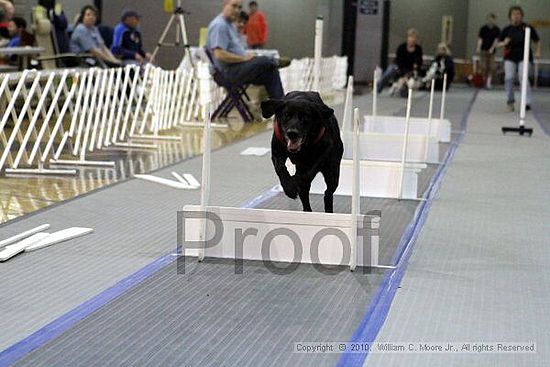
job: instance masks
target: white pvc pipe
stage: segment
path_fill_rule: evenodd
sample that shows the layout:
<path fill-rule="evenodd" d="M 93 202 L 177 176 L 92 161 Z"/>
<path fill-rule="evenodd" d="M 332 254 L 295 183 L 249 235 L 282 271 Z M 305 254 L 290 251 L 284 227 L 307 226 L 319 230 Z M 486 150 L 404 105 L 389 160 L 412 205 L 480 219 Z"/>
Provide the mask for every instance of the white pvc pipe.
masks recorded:
<path fill-rule="evenodd" d="M 409 132 L 412 100 L 412 96 L 413 90 L 409 87 L 408 93 L 407 110 L 406 114 L 405 129 L 403 144 L 400 175 L 399 184 L 398 199 L 401 200 L 403 196 L 403 185 L 406 161 L 406 157 L 407 153 Z"/>
<path fill-rule="evenodd" d="M 142 122 L 139 131 L 139 135 L 143 135 L 147 126 L 147 123 L 150 118 L 151 122 L 151 128 L 154 121 L 154 111 L 156 91 L 157 87 L 158 73 L 158 69 L 154 68 L 152 72 L 151 79 L 151 89 L 148 95 L 147 101 Z M 149 130 L 153 130 L 152 128 Z"/>
<path fill-rule="evenodd" d="M 174 125 L 179 125 L 180 123 L 181 118 L 180 118 L 183 113 L 182 108 L 183 97 L 185 88 L 186 80 L 186 73 L 182 70 L 178 70 L 179 79 L 177 85 L 178 83 L 178 93 L 176 99 L 176 106 L 173 118 L 174 120 Z"/>
<path fill-rule="evenodd" d="M 96 141 L 99 140 L 98 133 L 99 127 L 101 120 L 103 106 L 109 73 L 109 70 L 102 70 L 101 72 L 102 76 L 101 80 L 100 91 L 97 103 L 93 105 L 94 109 L 95 119 L 94 121 L 91 139 L 91 142 L 89 148 L 90 151 L 93 151 Z M 100 146 L 97 147 L 100 148 Z"/>
<path fill-rule="evenodd" d="M 428 122 L 428 126 L 426 140 L 425 155 L 425 159 L 426 163 L 428 161 L 429 151 L 430 139 L 431 135 L 432 123 L 433 103 L 435 91 L 435 79 L 431 79 L 431 83 L 430 100 L 429 105 Z M 442 122 L 442 120 L 440 120 L 440 125 Z"/>
<path fill-rule="evenodd" d="M 198 93 L 198 81 L 194 80 L 192 84 L 191 94 L 191 98 L 189 104 L 189 108 L 187 112 L 187 121 L 191 121 L 195 107 L 196 98 Z M 197 108 L 199 106 L 198 102 L 197 104 Z"/>
<path fill-rule="evenodd" d="M 314 76 L 313 85 L 313 91 L 319 91 L 320 84 L 321 63 L 322 53 L 323 31 L 323 17 L 319 16 L 316 20 L 315 27 L 315 34 L 314 57 L 314 67 L 313 72 Z"/>
<path fill-rule="evenodd" d="M 111 106 L 111 94 L 113 90 L 112 85 L 113 87 L 115 70 L 114 68 L 109 70 L 109 76 L 107 84 L 108 86 L 105 97 L 105 101 L 103 107 L 101 122 L 98 139 L 97 140 L 97 147 L 101 148 L 105 146 L 105 131 L 108 117 Z"/>
<path fill-rule="evenodd" d="M 354 108 L 353 127 L 353 141 L 352 145 L 353 151 L 353 170 L 352 193 L 352 202 L 351 225 L 351 247 L 350 270 L 355 270 L 357 262 L 357 231 L 358 219 L 357 217 L 360 212 L 360 173 L 359 150 L 359 124 L 360 118 L 359 108 Z"/>
<path fill-rule="evenodd" d="M 160 129 L 161 119 L 160 112 L 161 114 L 161 101 L 163 82 L 163 71 L 159 68 L 157 71 L 157 87 L 155 91 L 154 101 L 153 106 L 153 135 L 157 136 Z"/>
<path fill-rule="evenodd" d="M 94 81 L 94 75 L 96 71 L 95 69 L 91 69 L 88 73 L 88 79 L 81 115 L 77 132 L 76 141 L 73 148 L 73 155 L 77 154 L 80 148 L 80 144 L 82 137 L 83 131 L 85 127 L 86 121 L 86 116 L 89 105 L 89 99 Z"/>
<path fill-rule="evenodd" d="M 138 118 L 139 118 L 139 113 L 142 107 L 144 97 L 145 93 L 148 88 L 149 77 L 151 69 L 151 65 L 147 64 L 145 68 L 144 76 L 136 108 L 133 118 L 129 133 L 130 137 L 134 135 Z"/>
<path fill-rule="evenodd" d="M 173 71 L 170 71 L 168 77 L 169 77 L 167 99 L 168 107 L 166 111 L 166 127 L 170 130 L 173 126 L 173 121 L 171 117 L 172 117 L 173 112 L 175 103 L 174 99 L 175 91 L 174 92 L 175 84 L 175 71 L 171 70 Z"/>
<path fill-rule="evenodd" d="M 88 116 L 84 133 L 84 137 L 80 153 L 80 159 L 85 160 L 86 149 L 87 149 L 89 142 L 90 135 L 93 123 L 93 116 L 94 118 L 93 110 L 96 105 L 97 96 L 99 88 L 101 81 L 101 74 L 98 74 L 96 78 L 93 90 L 92 97 L 90 104 L 90 110 Z M 89 146 L 93 147 L 93 141 Z"/>
<path fill-rule="evenodd" d="M 445 110 L 446 97 L 447 81 L 447 75 L 445 72 L 444 77 L 442 95 L 441 105 L 440 114 L 440 122 L 442 122 L 444 118 Z"/>
<path fill-rule="evenodd" d="M 140 71 L 138 67 L 133 68 L 134 72 L 134 78 L 131 85 L 128 103 L 128 106 L 125 113 L 121 131 L 120 140 L 124 140 L 126 136 L 130 114 L 133 109 L 133 102 L 135 98 L 135 92 L 137 87 L 137 83 L 140 77 Z"/>
<path fill-rule="evenodd" d="M 119 129 L 123 111 L 125 106 L 126 96 L 126 92 L 130 76 L 130 68 L 128 65 L 124 70 L 125 75 L 124 76 L 122 87 L 119 93 L 120 95 L 120 101 L 118 111 L 115 122 L 114 127 L 112 142 L 115 143 L 118 141 L 119 133 Z M 126 108 L 130 108 L 129 106 Z"/>
<path fill-rule="evenodd" d="M 185 89 L 183 97 L 183 105 L 181 114 L 180 119 L 180 125 L 183 125 L 185 121 L 186 123 L 187 117 L 187 113 L 189 106 L 189 101 L 191 90 L 193 79 L 193 72 L 192 70 L 187 72 L 187 80 Z"/>
<path fill-rule="evenodd" d="M 344 109 L 342 124 L 342 132 L 346 132 L 353 129 L 352 122 L 352 114 L 353 108 L 352 110 L 353 96 L 353 76 L 350 75 L 348 78 L 348 83 L 346 91 L 346 95 Z"/>
<path fill-rule="evenodd" d="M 210 101 L 204 107 L 204 111 L 206 119 L 203 131 L 203 152 L 201 194 L 201 202 L 200 207 L 203 214 L 209 203 L 210 192 L 211 148 L 211 120 Z M 206 231 L 207 227 L 206 218 L 201 223 L 201 240 L 206 241 Z M 203 260 L 205 255 L 205 251 L 204 248 L 199 249 L 199 256 L 198 254 L 199 262 Z"/>
<path fill-rule="evenodd" d="M 520 119 L 519 124 L 522 128 L 525 124 L 526 106 L 527 88 L 528 78 L 529 56 L 530 48 L 531 28 L 526 26 L 525 32 L 524 45 L 523 66 L 522 75 L 521 92 L 520 115 Z"/>
<path fill-rule="evenodd" d="M 72 137 L 74 134 L 76 127 L 76 123 L 80 112 L 80 108 L 84 91 L 86 88 L 86 81 L 88 73 L 84 72 L 81 77 L 78 72 L 73 79 L 73 84 L 78 84 L 79 89 L 78 93 L 75 107 L 73 113 L 69 130 L 69 135 Z"/>
<path fill-rule="evenodd" d="M 48 224 L 44 224 L 39 226 L 21 233 L 13 236 L 4 240 L 0 241 L 0 248 L 2 248 L 9 245 L 19 241 L 20 240 L 28 237 L 32 235 L 43 231 L 49 228 L 51 226 Z"/>
<path fill-rule="evenodd" d="M 378 87 L 377 89 L 378 77 L 376 69 L 373 73 L 373 94 L 372 111 L 372 115 L 373 117 L 377 115 L 377 109 Z"/>
<path fill-rule="evenodd" d="M 113 125 L 115 117 L 115 113 L 117 110 L 117 106 L 119 90 L 120 84 L 122 80 L 122 73 L 123 71 L 121 67 L 115 70 L 116 76 L 113 96 L 112 100 L 109 105 L 110 109 L 109 118 L 107 124 L 107 129 L 105 139 L 105 144 L 106 146 L 110 145 L 113 141 L 112 136 Z"/>

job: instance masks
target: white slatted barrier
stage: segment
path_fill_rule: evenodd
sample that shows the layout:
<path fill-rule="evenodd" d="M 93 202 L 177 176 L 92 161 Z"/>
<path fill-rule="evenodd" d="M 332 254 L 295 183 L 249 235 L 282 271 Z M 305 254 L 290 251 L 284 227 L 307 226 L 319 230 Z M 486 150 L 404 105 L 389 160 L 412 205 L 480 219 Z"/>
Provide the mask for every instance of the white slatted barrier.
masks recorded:
<path fill-rule="evenodd" d="M 0 73 L 0 172 L 34 174 L 76 174 L 75 169 L 59 169 L 59 165 L 113 167 L 116 162 L 91 160 L 89 154 L 105 149 L 158 149 L 157 145 L 148 143 L 144 140 L 181 140 L 180 136 L 170 136 L 167 132 L 179 127 L 204 125 L 206 117 L 200 102 L 201 95 L 206 93 L 212 107 L 218 106 L 225 97 L 225 91 L 214 83 L 209 73 L 207 63 L 200 63 L 194 68 L 185 67 L 169 71 L 148 64 L 143 70 L 135 66 L 111 69 L 66 70 L 59 72 L 27 70 L 16 76 Z M 293 60 L 290 66 L 280 70 L 285 90 L 311 90 L 313 85 L 313 59 Z M 342 87 L 347 69 L 347 58 L 334 56 L 321 59 L 319 83 L 321 93 L 328 93 Z M 220 125 L 212 123 L 213 128 Z"/>

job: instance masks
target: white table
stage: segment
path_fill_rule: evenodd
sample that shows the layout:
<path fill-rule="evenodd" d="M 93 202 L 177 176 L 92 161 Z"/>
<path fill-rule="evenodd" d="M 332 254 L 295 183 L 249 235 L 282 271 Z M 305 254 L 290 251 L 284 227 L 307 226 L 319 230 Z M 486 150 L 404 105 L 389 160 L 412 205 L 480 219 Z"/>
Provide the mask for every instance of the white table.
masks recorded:
<path fill-rule="evenodd" d="M 34 55 L 38 55 L 44 52 L 46 50 L 42 47 L 30 47 L 26 46 L 24 47 L 10 47 L 0 48 L 0 57 L 7 56 L 16 55 L 21 56 L 22 60 L 22 68 L 25 69 L 29 66 L 29 58 Z"/>

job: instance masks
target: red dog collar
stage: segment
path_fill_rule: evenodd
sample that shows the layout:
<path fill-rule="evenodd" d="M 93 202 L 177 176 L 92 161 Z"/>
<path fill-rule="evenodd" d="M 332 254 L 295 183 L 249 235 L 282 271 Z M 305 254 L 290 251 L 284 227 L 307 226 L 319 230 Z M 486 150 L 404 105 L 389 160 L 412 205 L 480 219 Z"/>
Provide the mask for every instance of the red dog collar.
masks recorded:
<path fill-rule="evenodd" d="M 282 134 L 281 130 L 280 125 L 277 119 L 275 119 L 274 122 L 274 133 L 276 138 L 281 144 L 286 145 L 285 140 Z M 326 127 L 322 126 L 317 137 L 316 138 L 313 143 L 314 144 L 318 143 L 324 135 L 325 132 L 325 128 Z"/>

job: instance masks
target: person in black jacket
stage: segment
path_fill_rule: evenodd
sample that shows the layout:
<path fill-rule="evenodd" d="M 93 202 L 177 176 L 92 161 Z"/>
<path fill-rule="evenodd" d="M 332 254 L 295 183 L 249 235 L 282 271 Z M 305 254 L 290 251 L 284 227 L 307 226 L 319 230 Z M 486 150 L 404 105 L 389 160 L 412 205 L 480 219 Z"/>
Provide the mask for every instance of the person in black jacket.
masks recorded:
<path fill-rule="evenodd" d="M 538 34 L 534 28 L 523 21 L 524 14 L 522 8 L 518 6 L 512 6 L 509 10 L 509 14 L 510 24 L 502 30 L 497 47 L 504 47 L 505 86 L 507 97 L 507 104 L 509 111 L 514 111 L 515 98 L 514 93 L 514 79 L 517 72 L 521 75 L 521 71 L 523 68 L 523 61 L 525 30 L 529 26 L 531 29 L 530 41 L 533 41 L 536 49 L 535 54 L 536 59 L 541 57 L 541 49 L 540 40 Z M 526 98 L 527 110 L 531 110 L 531 89 L 528 81 L 527 84 L 527 94 Z M 533 54 L 529 49 L 529 62 L 533 62 Z M 519 81 L 522 82 L 521 76 Z"/>
<path fill-rule="evenodd" d="M 414 29 L 409 29 L 407 33 L 407 41 L 403 43 L 397 48 L 395 60 L 388 67 L 378 82 L 377 87 L 379 94 L 384 87 L 390 80 L 410 74 L 416 71 L 421 73 L 423 61 L 423 54 L 422 47 L 417 44 L 418 38 L 418 32 Z"/>

